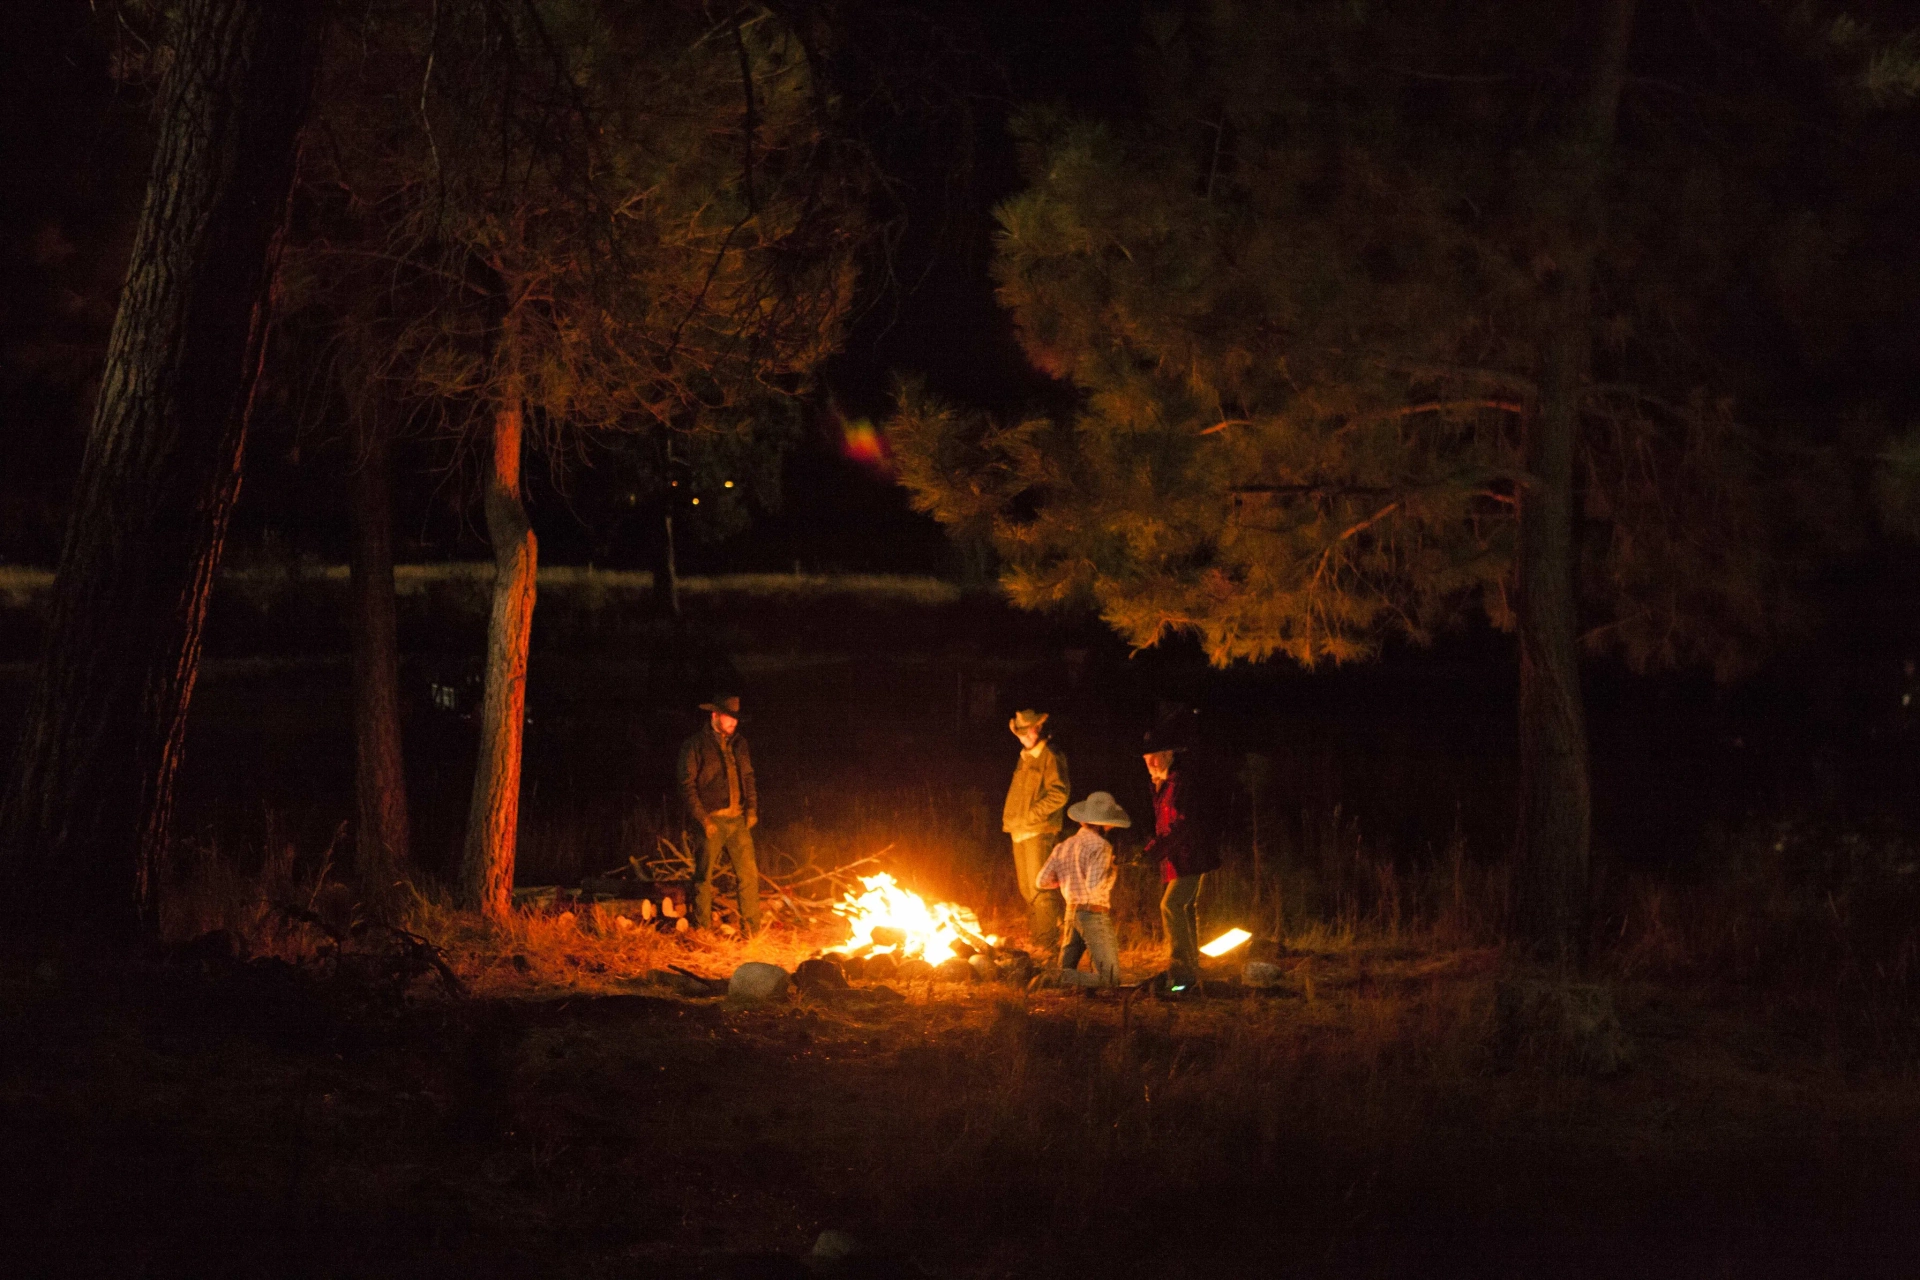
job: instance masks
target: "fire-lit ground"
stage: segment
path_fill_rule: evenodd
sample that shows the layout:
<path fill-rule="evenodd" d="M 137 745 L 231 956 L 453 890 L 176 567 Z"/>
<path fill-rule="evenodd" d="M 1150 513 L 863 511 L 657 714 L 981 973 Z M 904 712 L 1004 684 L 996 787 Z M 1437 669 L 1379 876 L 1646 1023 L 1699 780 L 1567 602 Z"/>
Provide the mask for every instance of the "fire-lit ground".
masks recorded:
<path fill-rule="evenodd" d="M 931 982 L 761 1005 L 670 994 L 633 976 L 666 961 L 715 975 L 748 957 L 793 961 L 833 938 L 775 934 L 748 947 L 527 925 L 514 937 L 455 936 L 454 960 L 477 994 L 457 1001 L 423 987 L 410 1003 L 389 1007 L 341 989 L 216 972 L 94 982 L 83 969 L 0 967 L 0 1098 L 12 1275 L 796 1276 L 820 1231 L 844 1230 L 880 1255 L 841 1275 L 1910 1275 L 1920 1174 L 1920 1094 L 1910 1078 L 1912 1020 L 1819 1002 L 1628 987 L 1614 993 L 1632 1060 L 1605 1075 L 1495 1035 L 1493 954 L 1362 948 L 1288 957 L 1288 982 L 1271 995 L 1167 1004 Z"/>

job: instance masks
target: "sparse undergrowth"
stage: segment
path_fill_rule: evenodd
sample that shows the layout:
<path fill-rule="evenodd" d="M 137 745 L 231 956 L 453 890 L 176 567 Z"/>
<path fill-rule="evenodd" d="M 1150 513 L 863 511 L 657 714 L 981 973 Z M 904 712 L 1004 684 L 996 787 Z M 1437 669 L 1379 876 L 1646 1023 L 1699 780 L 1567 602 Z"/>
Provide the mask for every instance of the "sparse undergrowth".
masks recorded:
<path fill-rule="evenodd" d="M 401 899 L 395 924 L 438 947 L 460 989 L 376 929 L 326 849 L 272 839 L 243 867 L 209 849 L 189 857 L 167 903 L 166 928 L 177 945 L 223 930 L 244 957 L 202 945 L 130 974 L 0 959 L 0 1085 L 2 1194 L 30 1226 L 11 1243 L 22 1274 L 788 1275 L 817 1232 L 833 1227 L 904 1255 L 932 1276 L 1119 1275 L 1902 1275 L 1920 1234 L 1908 1209 L 1920 1187 L 1920 1008 L 1912 994 L 1908 861 L 1900 837 L 1799 826 L 1731 839 L 1709 876 L 1603 883 L 1588 983 L 1515 968 L 1498 945 L 1503 881 L 1456 850 L 1412 869 L 1370 855 L 1355 831 L 1289 850 L 1277 876 L 1221 875 L 1205 901 L 1210 926 L 1241 920 L 1284 940 L 1280 989 L 1177 1003 L 918 981 L 844 1000 L 803 995 L 764 1006 L 688 995 L 647 975 L 674 967 L 721 977 L 746 958 L 792 966 L 841 935 L 784 926 L 748 944 L 624 923 L 614 908 L 532 912 L 488 926 L 426 890 Z M 1134 870 L 1119 901 L 1128 978 L 1159 964 L 1150 879 Z M 1019 937 L 1005 912 L 986 927 Z"/>

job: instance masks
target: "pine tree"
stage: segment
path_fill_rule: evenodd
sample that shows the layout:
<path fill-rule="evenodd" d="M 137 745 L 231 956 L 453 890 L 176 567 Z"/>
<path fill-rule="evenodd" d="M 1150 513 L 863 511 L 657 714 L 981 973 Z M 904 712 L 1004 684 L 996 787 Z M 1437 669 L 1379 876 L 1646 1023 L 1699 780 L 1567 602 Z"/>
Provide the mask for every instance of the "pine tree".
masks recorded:
<path fill-rule="evenodd" d="M 173 784 L 182 753 L 207 601 L 240 480 L 240 456 L 270 319 L 270 294 L 319 44 L 320 8 L 307 0 L 193 0 L 175 14 L 152 166 L 61 555 L 44 651 L 36 672 L 3 816 L 8 879 L 41 895 L 31 906 L 39 920 L 91 916 L 107 937 L 127 940 L 157 931 L 158 890 L 169 844 Z"/>
<path fill-rule="evenodd" d="M 1025 117 L 1027 189 L 1002 206 L 995 274 L 1029 357 L 1078 393 L 1076 414 L 996 424 L 904 383 L 892 434 L 904 481 L 925 511 L 994 540 L 1011 597 L 1030 608 L 1087 600 L 1132 644 L 1191 632 L 1217 664 L 1285 655 L 1305 665 L 1365 657 L 1394 631 L 1423 641 L 1474 601 L 1498 625 L 1522 631 L 1529 794 L 1522 797 L 1523 933 L 1553 953 L 1578 950 L 1585 888 L 1586 772 L 1574 646 L 1619 652 L 1637 666 L 1700 661 L 1729 676 L 1756 659 L 1781 624 L 1787 566 L 1768 553 L 1780 527 L 1761 434 L 1736 417 L 1714 305 L 1752 265 L 1734 247 L 1768 235 L 1745 159 L 1731 143 L 1709 153 L 1639 107 L 1612 138 L 1632 8 L 1608 3 L 1430 10 L 1427 6 L 1188 6 L 1149 18 L 1144 118 L 1116 125 L 1036 110 Z M 1521 573 L 1525 546 L 1548 556 Z"/>
<path fill-rule="evenodd" d="M 520 484 L 526 458 L 578 459 L 594 432 L 753 436 L 757 408 L 804 391 L 813 366 L 834 348 L 851 294 L 864 191 L 829 127 L 833 104 L 813 78 L 818 33 L 758 5 L 716 12 L 694 3 L 644 4 L 605 0 L 494 0 L 466 6 L 386 0 L 344 33 L 320 97 L 330 149 L 313 186 L 317 234 L 305 254 L 312 277 L 327 282 L 330 257 L 384 265 L 386 302 L 395 319 L 384 376 L 394 393 L 483 444 L 483 511 L 497 562 L 479 757 L 459 898 L 496 917 L 510 904 L 526 667 L 539 548 Z"/>

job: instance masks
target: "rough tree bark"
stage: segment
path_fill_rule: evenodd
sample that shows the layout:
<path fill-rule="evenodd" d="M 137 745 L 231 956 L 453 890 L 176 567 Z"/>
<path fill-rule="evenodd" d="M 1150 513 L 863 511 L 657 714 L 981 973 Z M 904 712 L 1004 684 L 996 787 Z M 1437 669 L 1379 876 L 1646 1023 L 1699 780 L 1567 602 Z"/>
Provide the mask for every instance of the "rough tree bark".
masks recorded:
<path fill-rule="evenodd" d="M 160 100 L 155 154 L 58 567 L 45 649 L 36 670 L 0 828 L 12 890 L 37 894 L 37 919 L 69 910 L 128 940 L 158 924 L 155 893 L 168 841 L 172 792 L 199 655 L 206 602 L 239 483 L 242 446 L 268 325 L 270 293 L 319 46 L 319 11 L 313 0 L 187 0 Z"/>
<path fill-rule="evenodd" d="M 521 499 L 520 482 L 523 422 L 523 401 L 510 384 L 493 416 L 492 467 L 485 498 L 486 523 L 496 559 L 478 759 L 465 845 L 459 897 L 461 905 L 498 921 L 510 912 L 516 846 L 528 647 L 536 592 L 537 542 Z"/>
<path fill-rule="evenodd" d="M 375 406 L 365 406 L 356 416 L 354 451 L 349 480 L 352 539 L 350 563 L 356 758 L 357 870 L 368 900 L 384 904 L 405 872 L 409 857 L 409 826 L 401 733 L 388 439 Z"/>
<path fill-rule="evenodd" d="M 1555 201 L 1562 224 L 1554 238 L 1555 275 L 1548 281 L 1538 400 L 1529 419 L 1525 454 L 1529 483 L 1521 490 L 1515 603 L 1519 649 L 1520 792 L 1516 852 L 1515 933 L 1537 955 L 1561 963 L 1578 962 L 1584 937 L 1589 874 L 1591 805 L 1587 738 L 1578 659 L 1574 569 L 1574 458 L 1582 401 L 1591 361 L 1591 276 L 1601 230 L 1599 189 L 1611 150 L 1633 19 L 1634 0 L 1601 0 L 1600 35 L 1592 76 L 1568 129 Z"/>

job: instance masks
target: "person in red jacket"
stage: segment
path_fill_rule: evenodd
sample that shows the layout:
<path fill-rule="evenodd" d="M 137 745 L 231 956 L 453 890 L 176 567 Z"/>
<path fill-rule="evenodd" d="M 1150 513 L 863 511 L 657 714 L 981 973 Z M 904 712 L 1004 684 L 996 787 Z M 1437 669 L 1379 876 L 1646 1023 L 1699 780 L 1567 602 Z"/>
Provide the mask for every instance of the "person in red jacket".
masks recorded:
<path fill-rule="evenodd" d="M 1198 981 L 1200 960 L 1198 936 L 1197 903 L 1205 875 L 1222 865 L 1218 849 L 1207 822 L 1203 801 L 1189 771 L 1183 767 L 1184 748 L 1165 734 L 1149 733 L 1144 744 L 1143 758 L 1153 786 L 1153 833 L 1145 847 L 1146 858 L 1159 861 L 1165 888 L 1161 902 L 1162 919 L 1169 942 L 1169 980 L 1175 988 Z"/>

